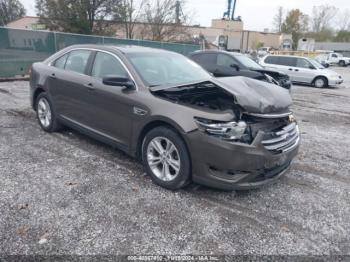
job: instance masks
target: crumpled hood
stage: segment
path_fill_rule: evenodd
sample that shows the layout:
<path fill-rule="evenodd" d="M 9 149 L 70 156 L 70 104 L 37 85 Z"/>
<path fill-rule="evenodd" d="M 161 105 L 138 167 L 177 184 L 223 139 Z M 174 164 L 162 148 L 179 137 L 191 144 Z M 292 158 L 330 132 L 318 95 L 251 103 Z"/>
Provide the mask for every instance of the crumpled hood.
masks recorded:
<path fill-rule="evenodd" d="M 280 71 L 275 70 L 271 70 L 263 68 L 264 69 L 252 69 L 250 70 L 262 73 L 269 74 L 272 76 L 277 76 L 282 77 L 287 76 L 286 74 Z"/>
<path fill-rule="evenodd" d="M 211 81 L 224 89 L 232 94 L 235 98 L 237 103 L 249 113 L 269 114 L 272 113 L 281 113 L 288 112 L 289 108 L 292 104 L 292 100 L 288 90 L 273 84 L 249 78 L 243 77 L 226 77 L 224 78 L 212 78 Z"/>

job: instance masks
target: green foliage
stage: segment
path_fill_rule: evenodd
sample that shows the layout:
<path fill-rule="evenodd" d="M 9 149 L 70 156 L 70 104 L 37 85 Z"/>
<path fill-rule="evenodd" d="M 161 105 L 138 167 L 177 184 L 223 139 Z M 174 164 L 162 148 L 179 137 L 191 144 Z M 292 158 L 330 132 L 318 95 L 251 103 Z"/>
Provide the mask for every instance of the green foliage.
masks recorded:
<path fill-rule="evenodd" d="M 293 10 L 289 11 L 282 25 L 282 33 L 291 34 L 292 36 L 293 42 L 293 46 L 294 50 L 297 47 L 298 41 L 302 36 L 308 28 L 308 21 L 307 16 L 302 13 L 299 9 L 291 9 Z"/>
<path fill-rule="evenodd" d="M 314 40 L 320 42 L 332 41 L 334 38 L 334 30 L 325 28 L 318 32 L 310 32 L 305 35 L 308 37 L 316 39 Z"/>
<path fill-rule="evenodd" d="M 87 34 L 110 34 L 110 29 L 103 20 L 107 19 L 112 12 L 111 7 L 116 5 L 119 1 L 117 0 L 36 0 L 36 6 L 41 23 L 45 24 L 50 30 L 54 30 L 74 33 Z"/>
<path fill-rule="evenodd" d="M 334 39 L 335 42 L 350 42 L 350 31 L 344 30 L 340 30 L 342 31 L 339 31 Z"/>
<path fill-rule="evenodd" d="M 23 6 L 19 1 L 20 0 L 0 0 L 0 26 L 4 26 L 10 22 L 20 18 L 24 16 L 26 12 L 26 11 Z"/>
<path fill-rule="evenodd" d="M 264 43 L 260 42 L 258 42 L 255 47 L 257 49 L 258 49 L 264 46 Z"/>

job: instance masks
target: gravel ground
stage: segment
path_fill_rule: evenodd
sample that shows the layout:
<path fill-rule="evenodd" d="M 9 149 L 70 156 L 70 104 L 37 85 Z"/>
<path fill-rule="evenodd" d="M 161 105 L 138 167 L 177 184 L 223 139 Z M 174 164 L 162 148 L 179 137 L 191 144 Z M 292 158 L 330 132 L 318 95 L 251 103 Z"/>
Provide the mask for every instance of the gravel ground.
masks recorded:
<path fill-rule="evenodd" d="M 195 185 L 177 192 L 168 191 L 153 184 L 139 163 L 122 153 L 71 130 L 60 133 L 48 134 L 41 130 L 29 105 L 28 82 L 0 82 L 0 254 L 171 254 L 269 254 L 292 255 L 350 255 L 350 139 L 348 135 L 350 126 L 350 68 L 336 69 L 344 75 L 346 82 L 342 87 L 334 89 L 318 89 L 296 85 L 293 90 L 294 110 L 299 122 L 302 134 L 302 144 L 299 156 L 295 161 L 290 172 L 276 184 L 259 189 L 245 192 L 223 192 Z"/>

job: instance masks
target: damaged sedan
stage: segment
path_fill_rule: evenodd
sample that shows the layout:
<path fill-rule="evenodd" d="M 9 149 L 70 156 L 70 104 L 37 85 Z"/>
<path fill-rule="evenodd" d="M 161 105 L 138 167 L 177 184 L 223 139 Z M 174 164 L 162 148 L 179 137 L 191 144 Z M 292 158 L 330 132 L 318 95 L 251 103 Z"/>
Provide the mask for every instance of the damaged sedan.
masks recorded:
<path fill-rule="evenodd" d="M 36 111 L 38 122 L 42 129 L 48 132 L 59 131 L 62 127 L 67 126 L 117 148 L 142 161 L 146 171 L 155 183 L 165 188 L 175 190 L 194 182 L 212 187 L 228 190 L 249 189 L 258 187 L 275 181 L 286 173 L 299 148 L 300 137 L 297 123 L 290 110 L 291 100 L 288 90 L 265 82 L 243 77 L 214 78 L 193 61 L 179 54 L 163 50 L 132 46 L 75 45 L 62 50 L 42 62 L 33 64 L 30 79 L 32 108 Z"/>

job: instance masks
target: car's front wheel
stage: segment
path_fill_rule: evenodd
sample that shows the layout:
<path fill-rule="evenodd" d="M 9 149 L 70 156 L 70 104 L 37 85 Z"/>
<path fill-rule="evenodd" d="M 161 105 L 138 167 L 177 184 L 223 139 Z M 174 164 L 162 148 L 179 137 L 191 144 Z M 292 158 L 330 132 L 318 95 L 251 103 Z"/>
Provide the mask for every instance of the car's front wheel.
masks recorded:
<path fill-rule="evenodd" d="M 46 131 L 47 132 L 53 132 L 58 131 L 61 127 L 61 125 L 59 124 L 50 100 L 46 93 L 45 92 L 41 93 L 40 93 L 36 99 L 36 103 L 35 105 L 37 117 L 39 123 L 42 129 Z"/>
<path fill-rule="evenodd" d="M 179 189 L 185 187 L 190 182 L 191 170 L 191 166 L 190 157 L 186 146 L 182 138 L 174 131 L 170 128 L 166 127 L 157 127 L 148 132 L 145 137 L 142 146 L 142 159 L 147 172 L 155 183 L 165 188 L 173 190 Z"/>
<path fill-rule="evenodd" d="M 328 86 L 328 82 L 326 78 L 324 77 L 317 77 L 314 81 L 314 86 L 318 88 L 323 88 Z"/>

